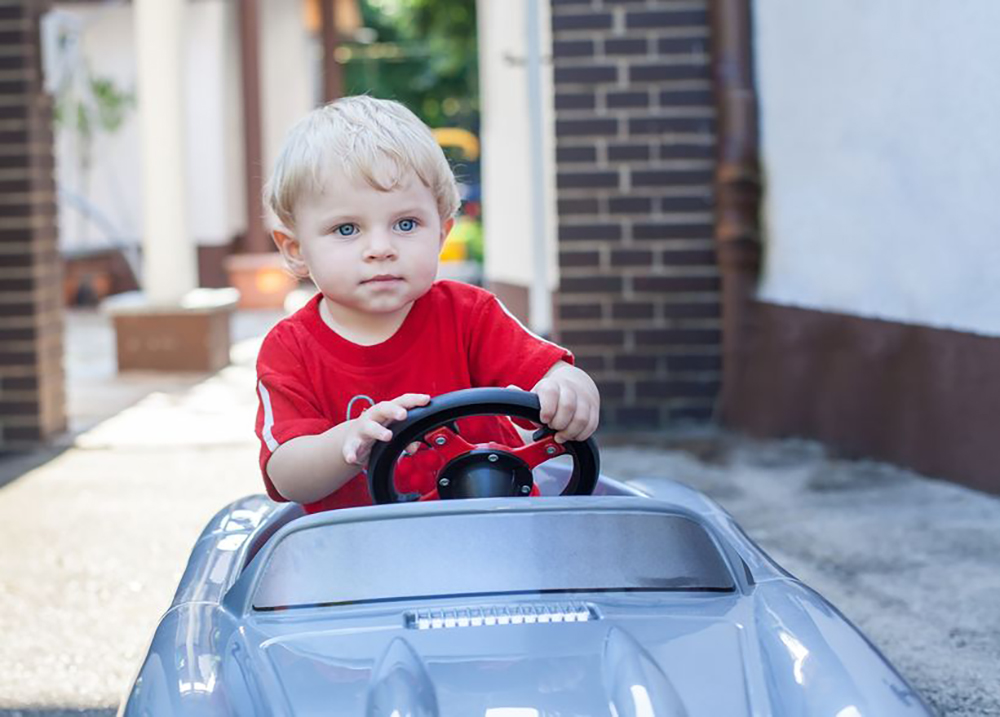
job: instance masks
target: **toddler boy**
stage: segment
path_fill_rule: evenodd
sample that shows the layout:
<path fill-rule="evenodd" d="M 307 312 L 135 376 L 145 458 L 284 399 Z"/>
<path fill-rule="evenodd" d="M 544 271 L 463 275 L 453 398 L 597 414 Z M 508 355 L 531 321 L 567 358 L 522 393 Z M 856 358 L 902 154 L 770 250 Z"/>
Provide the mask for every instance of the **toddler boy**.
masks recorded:
<path fill-rule="evenodd" d="M 277 324 L 264 339 L 257 362 L 259 407 L 255 429 L 262 443 L 260 462 L 267 491 L 273 499 L 303 502 L 308 512 L 371 504 L 363 469 L 374 442 L 391 440 L 388 424 L 405 418 L 409 409 L 426 404 L 433 396 L 469 387 L 516 386 L 539 394 L 542 421 L 557 432 L 556 441 L 585 440 L 598 426 L 599 395 L 593 380 L 576 366 L 569 351 L 529 333 L 488 291 L 455 282 L 435 281 L 439 254 L 460 203 L 453 173 L 428 128 L 409 110 L 395 102 L 359 96 L 344 98 L 309 113 L 290 130 L 265 193 L 265 202 L 281 224 L 271 233 L 291 272 L 312 279 L 320 292 L 300 310 Z M 492 441 L 515 447 L 523 442 L 508 419 L 490 416 L 459 421 L 461 436 L 473 443 Z"/>

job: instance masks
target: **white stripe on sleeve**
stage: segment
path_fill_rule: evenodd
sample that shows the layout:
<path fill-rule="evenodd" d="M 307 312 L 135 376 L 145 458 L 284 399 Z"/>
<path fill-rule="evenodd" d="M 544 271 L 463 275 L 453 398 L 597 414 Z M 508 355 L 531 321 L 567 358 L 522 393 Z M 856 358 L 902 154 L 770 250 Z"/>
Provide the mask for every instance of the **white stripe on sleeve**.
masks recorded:
<path fill-rule="evenodd" d="M 264 413 L 264 421 L 262 431 L 262 435 L 266 445 L 271 452 L 275 451 L 279 445 L 277 441 L 273 438 L 272 429 L 274 422 L 273 411 L 270 398 L 269 393 L 261 380 L 258 380 L 258 389 Z"/>

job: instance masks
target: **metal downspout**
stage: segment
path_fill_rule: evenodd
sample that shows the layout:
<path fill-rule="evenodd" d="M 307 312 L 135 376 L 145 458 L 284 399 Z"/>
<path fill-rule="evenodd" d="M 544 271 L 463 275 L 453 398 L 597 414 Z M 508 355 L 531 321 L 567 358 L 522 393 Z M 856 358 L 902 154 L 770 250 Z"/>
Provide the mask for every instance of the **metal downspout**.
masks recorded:
<path fill-rule="evenodd" d="M 761 254 L 759 215 L 761 191 L 757 104 L 753 78 L 751 15 L 750 0 L 713 0 L 710 7 L 712 67 L 718 120 L 715 223 L 715 238 L 722 285 L 722 390 L 717 415 L 724 422 L 732 422 L 740 410 L 741 380 L 753 331 L 753 306 L 760 272 Z"/>

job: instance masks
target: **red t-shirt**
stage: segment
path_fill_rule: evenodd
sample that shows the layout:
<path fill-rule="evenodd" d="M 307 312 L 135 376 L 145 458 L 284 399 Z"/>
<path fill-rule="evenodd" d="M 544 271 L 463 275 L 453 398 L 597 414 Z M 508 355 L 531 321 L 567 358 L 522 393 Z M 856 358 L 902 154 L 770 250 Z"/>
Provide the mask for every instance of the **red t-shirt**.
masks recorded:
<path fill-rule="evenodd" d="M 559 359 L 572 363 L 570 352 L 529 332 L 491 293 L 479 288 L 451 281 L 438 281 L 413 306 L 395 335 L 380 344 L 362 347 L 343 338 L 325 324 L 319 313 L 320 293 L 294 314 L 278 323 L 265 338 L 257 360 L 259 406 L 255 430 L 261 441 L 260 463 L 268 495 L 274 500 L 285 500 L 276 490 L 266 472 L 267 461 L 280 444 L 298 436 L 319 434 L 349 418 L 356 418 L 371 405 L 407 393 L 425 393 L 434 396 L 465 388 L 515 385 L 529 391 Z M 493 441 L 513 447 L 523 443 L 508 418 L 476 417 L 459 421 L 461 436 L 473 443 Z M 372 504 L 365 475 L 360 472 L 331 495 L 305 506 L 308 512 Z"/>

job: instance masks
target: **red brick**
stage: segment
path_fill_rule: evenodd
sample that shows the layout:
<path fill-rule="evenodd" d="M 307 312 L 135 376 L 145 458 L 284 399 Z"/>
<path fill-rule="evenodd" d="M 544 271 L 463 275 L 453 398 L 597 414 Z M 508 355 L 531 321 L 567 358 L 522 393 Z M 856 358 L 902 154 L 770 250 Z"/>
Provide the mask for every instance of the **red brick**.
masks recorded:
<path fill-rule="evenodd" d="M 640 92 L 609 92 L 606 96 L 606 104 L 609 109 L 634 108 L 644 108 L 650 106 L 650 97 L 648 93 Z"/>
<path fill-rule="evenodd" d="M 689 266 L 710 267 L 717 266 L 718 262 L 715 250 L 666 250 L 660 253 L 662 265 L 667 267 L 674 266 Z"/>
<path fill-rule="evenodd" d="M 588 373 L 598 373 L 606 369 L 608 362 L 606 357 L 600 354 L 578 353 L 574 352 L 575 365 Z"/>
<path fill-rule="evenodd" d="M 612 65 L 594 65 L 588 66 L 555 67 L 553 74 L 557 84 L 579 84 L 612 83 L 616 82 L 618 78 L 618 68 Z"/>
<path fill-rule="evenodd" d="M 660 276 L 633 277 L 633 289 L 638 292 L 685 292 L 718 291 L 720 287 L 720 280 L 718 276 L 690 276 L 676 275 Z"/>
<path fill-rule="evenodd" d="M 620 178 L 618 172 L 605 172 L 578 172 L 574 173 L 560 172 L 557 176 L 557 186 L 562 189 L 577 188 L 614 188 L 619 186 Z"/>
<path fill-rule="evenodd" d="M 596 97 L 591 93 L 558 93 L 555 97 L 555 109 L 575 110 L 594 109 L 596 106 Z"/>
<path fill-rule="evenodd" d="M 700 10 L 676 10 L 674 11 L 630 11 L 626 18 L 626 26 L 631 29 L 675 28 L 683 26 L 698 27 L 708 27 L 708 12 Z"/>
<path fill-rule="evenodd" d="M 609 161 L 627 161 L 632 160 L 645 161 L 650 159 L 651 153 L 649 145 L 641 144 L 609 144 L 607 151 Z"/>
<path fill-rule="evenodd" d="M 662 310 L 664 317 L 668 319 L 693 318 L 721 318 L 721 305 L 716 302 L 706 302 L 704 303 L 668 303 L 663 305 Z"/>
<path fill-rule="evenodd" d="M 690 185 L 710 185 L 713 181 L 715 173 L 711 170 L 657 170 L 653 171 L 632 171 L 632 185 L 638 187 L 677 186 Z"/>
<path fill-rule="evenodd" d="M 654 428 L 659 427 L 661 421 L 659 409 L 657 408 L 641 406 L 617 406 L 611 409 L 610 421 L 619 426 L 626 427 L 643 427 Z"/>
<path fill-rule="evenodd" d="M 560 282 L 560 292 L 568 294 L 573 293 L 621 293 L 623 286 L 623 277 L 615 276 L 594 275 L 581 277 L 563 277 Z"/>
<path fill-rule="evenodd" d="M 604 41 L 604 50 L 606 55 L 643 55 L 648 53 L 649 49 L 649 43 L 647 39 L 643 38 L 627 38 L 615 39 L 609 38 Z"/>
<path fill-rule="evenodd" d="M 597 214 L 600 209 L 597 199 L 584 198 L 582 199 L 559 199 L 557 203 L 557 211 L 560 216 L 566 215 L 583 214 Z"/>
<path fill-rule="evenodd" d="M 609 13 L 595 13 L 591 12 L 584 14 L 557 14 L 553 16 L 551 21 L 553 33 L 566 30 L 591 30 L 610 29 L 612 26 L 612 15 Z"/>
<path fill-rule="evenodd" d="M 624 342 L 624 331 L 620 329 L 563 329 L 560 333 L 561 340 L 571 347 L 584 345 L 589 346 L 621 346 Z"/>
<path fill-rule="evenodd" d="M 658 398 L 698 398 L 715 396 L 718 391 L 718 382 L 714 380 L 704 382 L 696 381 L 641 381 L 637 383 L 636 388 L 637 394 L 645 397 Z"/>
<path fill-rule="evenodd" d="M 662 61 L 656 64 L 633 66 L 629 68 L 629 82 L 658 82 L 674 80 L 710 79 L 710 66 L 706 63 L 686 63 L 667 64 Z"/>
<path fill-rule="evenodd" d="M 585 119 L 556 120 L 556 137 L 581 136 L 615 136 L 618 131 L 618 120 L 611 118 L 589 118 Z"/>
<path fill-rule="evenodd" d="M 560 304 L 558 311 L 560 319 L 572 320 L 575 319 L 598 319 L 602 317 L 602 308 L 600 304 L 592 303 L 583 304 L 569 303 Z"/>
<path fill-rule="evenodd" d="M 572 57 L 591 56 L 595 55 L 595 43 L 591 40 L 573 40 L 569 41 L 557 41 L 553 42 L 553 57 L 558 58 Z"/>
<path fill-rule="evenodd" d="M 608 379 L 603 377 L 596 381 L 602 401 L 610 401 L 624 399 L 626 391 L 625 381 Z"/>
<path fill-rule="evenodd" d="M 710 211 L 713 206 L 712 196 L 710 192 L 707 192 L 699 196 L 684 196 L 662 197 L 659 199 L 660 210 L 665 213 L 677 212 L 682 213 L 703 212 Z"/>
<path fill-rule="evenodd" d="M 625 197 L 617 197 L 609 199 L 609 211 L 612 213 L 646 214 L 652 211 L 653 202 L 652 198 L 646 197 L 627 196 Z"/>
<path fill-rule="evenodd" d="M 668 406 L 668 416 L 671 421 L 689 421 L 704 422 L 712 420 L 715 414 L 714 402 L 699 406 Z"/>
<path fill-rule="evenodd" d="M 621 239 L 621 226 L 617 224 L 559 224 L 559 239 L 567 241 L 593 240 L 606 241 L 617 241 Z"/>
<path fill-rule="evenodd" d="M 689 37 L 685 38 L 673 37 L 664 37 L 657 40 L 657 49 L 660 54 L 668 55 L 672 54 L 693 55 L 708 55 L 710 51 L 709 44 L 709 39 L 706 37 Z"/>
<path fill-rule="evenodd" d="M 658 361 L 657 357 L 653 356 L 626 354 L 624 355 L 616 355 L 613 359 L 613 366 L 616 371 L 638 371 L 652 373 L 656 370 Z"/>
<path fill-rule="evenodd" d="M 711 239 L 714 235 L 714 224 L 700 222 L 698 223 L 638 223 L 633 226 L 633 238 L 637 240 L 680 239 Z"/>
<path fill-rule="evenodd" d="M 666 367 L 669 372 L 704 371 L 720 371 L 722 367 L 722 361 L 720 356 L 714 355 L 668 355 L 663 358 Z"/>
<path fill-rule="evenodd" d="M 646 346 L 693 345 L 703 344 L 708 345 L 719 345 L 721 337 L 720 332 L 716 329 L 636 329 L 635 336 L 637 345 Z"/>
<path fill-rule="evenodd" d="M 600 253 L 597 251 L 560 251 L 559 256 L 559 264 L 563 267 L 597 267 L 600 263 Z"/>
<path fill-rule="evenodd" d="M 646 134 L 661 135 L 671 133 L 700 133 L 705 134 L 712 133 L 714 129 L 714 120 L 709 117 L 692 117 L 686 116 L 674 117 L 663 116 L 659 117 L 637 117 L 629 118 L 627 123 L 629 135 L 633 136 Z"/>
<path fill-rule="evenodd" d="M 557 162 L 563 163 L 584 162 L 596 162 L 596 148 L 589 145 L 587 146 L 563 146 L 557 147 L 556 156 Z"/>
<path fill-rule="evenodd" d="M 715 99 L 711 90 L 665 89 L 660 92 L 659 98 L 661 107 L 694 106 L 702 106 L 708 108 L 714 108 Z"/>
<path fill-rule="evenodd" d="M 652 264 L 653 260 L 653 252 L 645 250 L 631 249 L 616 249 L 611 251 L 611 262 L 612 266 L 648 266 Z"/>
<path fill-rule="evenodd" d="M 654 315 L 654 304 L 647 302 L 615 302 L 612 307 L 612 317 L 616 319 L 652 319 Z"/>

